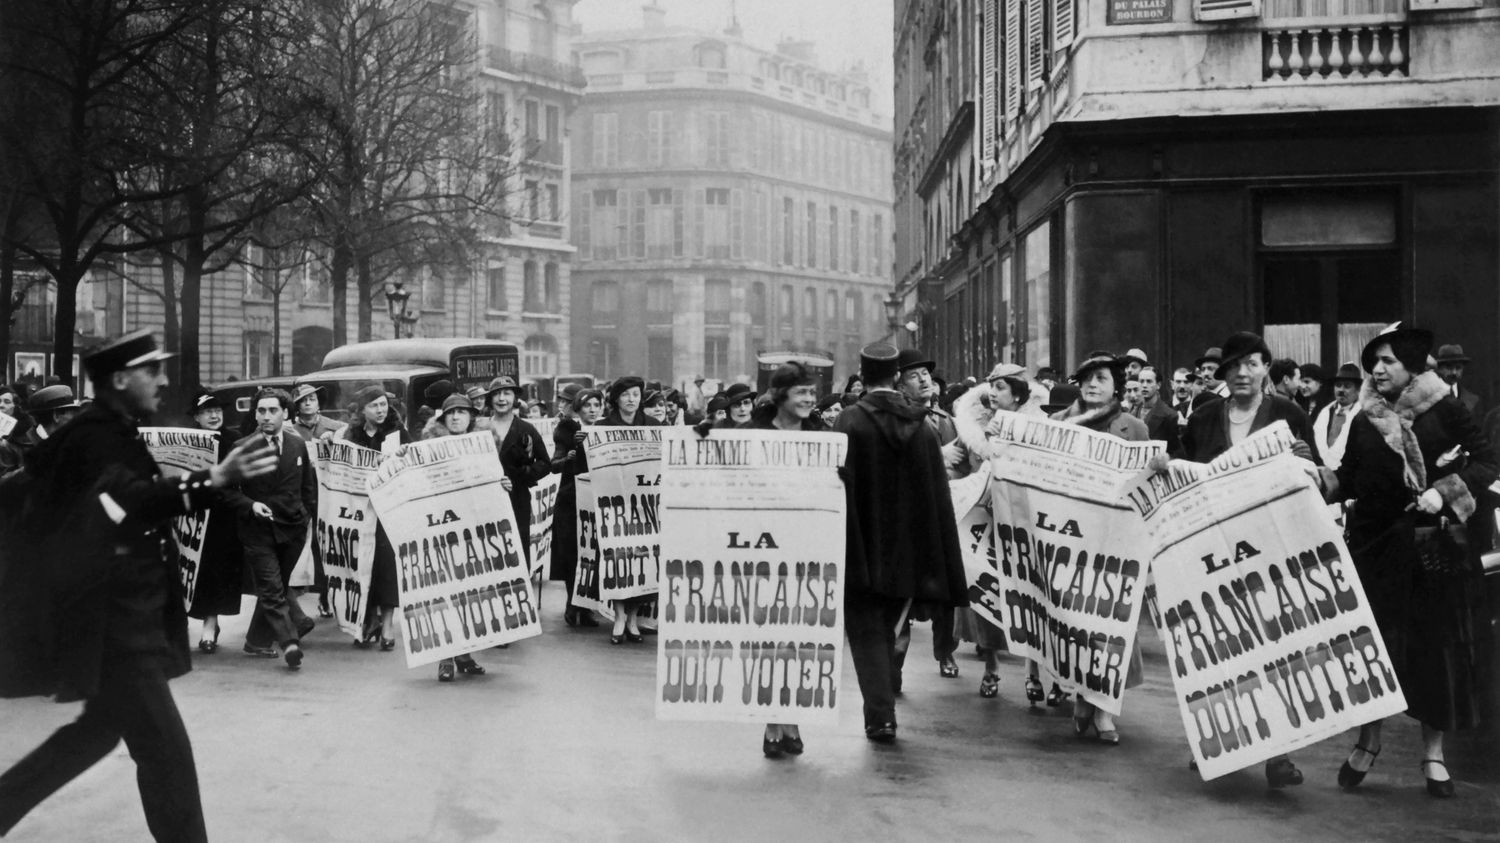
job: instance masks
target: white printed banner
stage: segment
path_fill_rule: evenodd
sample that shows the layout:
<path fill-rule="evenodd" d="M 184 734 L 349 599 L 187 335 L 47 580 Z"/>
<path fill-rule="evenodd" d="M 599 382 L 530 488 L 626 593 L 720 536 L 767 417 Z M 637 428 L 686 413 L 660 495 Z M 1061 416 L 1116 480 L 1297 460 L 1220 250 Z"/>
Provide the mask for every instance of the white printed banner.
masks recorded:
<path fill-rule="evenodd" d="M 661 523 L 659 513 L 662 427 L 618 427 L 592 426 L 587 429 L 585 444 L 594 499 L 599 552 L 600 594 L 605 601 L 655 595 L 658 587 Z"/>
<path fill-rule="evenodd" d="M 376 470 L 369 487 L 371 502 L 395 550 L 407 667 L 412 667 L 541 634 L 536 597 L 509 497 L 501 484 L 503 476 L 492 434 L 482 432 L 413 443 L 400 455 L 388 457 Z"/>
<path fill-rule="evenodd" d="M 181 428 L 145 427 L 139 431 L 153 457 L 166 476 L 181 476 L 212 468 L 217 462 L 219 433 L 205 430 Z M 196 588 L 210 512 L 204 509 L 173 518 L 172 533 L 176 544 L 179 573 L 184 589 L 185 607 L 191 607 Z"/>
<path fill-rule="evenodd" d="M 1132 442 L 1077 426 L 1012 412 L 992 423 L 991 436 L 1008 445 L 991 462 L 991 502 L 998 567 L 997 588 L 976 601 L 981 611 L 992 605 L 1003 612 L 1000 625 L 1016 654 L 1035 660 L 1064 688 L 1111 713 L 1119 713 L 1132 655 L 1149 565 L 1139 517 L 1121 499 L 1125 485 L 1164 447 L 1160 443 Z"/>
<path fill-rule="evenodd" d="M 541 572 L 548 567 L 551 557 L 556 500 L 562 477 L 558 474 L 552 472 L 540 480 L 530 489 L 531 505 L 530 548 L 531 568 L 533 572 Z"/>
<path fill-rule="evenodd" d="M 1191 750 L 1205 781 L 1311 744 L 1357 726 L 1405 711 L 1406 703 L 1342 535 L 1303 469 L 1304 462 L 1289 454 L 1294 437 L 1280 421 L 1206 464 L 1172 461 L 1166 473 L 1144 476 L 1129 488 L 1127 498 L 1146 525 L 1148 549 L 1153 553 L 1157 607 L 1175 692 Z"/>
<path fill-rule="evenodd" d="M 575 476 L 576 500 L 575 512 L 576 520 L 577 560 L 572 604 L 577 607 L 598 612 L 613 621 L 613 610 L 611 604 L 601 599 L 599 585 L 599 552 L 593 495 L 590 474 Z"/>
<path fill-rule="evenodd" d="M 317 521 L 312 536 L 312 546 L 325 574 L 327 600 L 342 631 L 359 640 L 369 590 L 376 548 L 377 522 L 367 489 L 376 469 L 385 458 L 381 452 L 340 441 L 315 440 L 312 445 L 319 488 Z"/>
<path fill-rule="evenodd" d="M 661 719 L 788 723 L 837 723 L 844 639 L 842 614 L 845 552 L 845 494 L 837 472 L 848 452 L 845 434 L 746 430 L 714 431 L 705 439 L 689 428 L 667 428 L 662 482 L 664 567 L 659 597 L 660 621 L 657 667 L 656 715 Z"/>

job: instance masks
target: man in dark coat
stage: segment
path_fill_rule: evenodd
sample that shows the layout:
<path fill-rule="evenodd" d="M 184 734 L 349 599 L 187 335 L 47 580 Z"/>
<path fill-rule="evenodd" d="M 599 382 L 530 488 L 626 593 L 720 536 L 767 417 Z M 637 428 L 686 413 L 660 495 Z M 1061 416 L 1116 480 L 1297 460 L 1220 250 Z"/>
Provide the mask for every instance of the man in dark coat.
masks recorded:
<path fill-rule="evenodd" d="M 894 685 L 896 631 L 912 601 L 957 607 L 967 605 L 967 587 L 939 438 L 925 420 L 926 408 L 914 405 L 895 389 L 898 351 L 887 343 L 873 343 L 861 351 L 861 378 L 868 392 L 838 418 L 835 429 L 849 436 L 849 452 L 843 472 L 846 487 L 847 527 L 845 598 L 845 628 L 864 703 L 866 737 L 879 742 L 894 742 L 896 733 Z"/>
<path fill-rule="evenodd" d="M 1132 412 L 1146 423 L 1151 440 L 1166 442 L 1167 453 L 1173 457 L 1180 456 L 1181 446 L 1179 434 L 1178 412 L 1162 398 L 1160 375 L 1154 366 L 1147 365 L 1142 367 L 1137 376 L 1141 385 L 1141 397 L 1139 405 Z"/>
<path fill-rule="evenodd" d="M 76 400 L 72 389 L 65 385 L 57 384 L 38 389 L 27 402 L 27 410 L 36 424 L 18 436 L 0 440 L 0 476 L 23 466 L 27 454 L 64 424 L 80 412 L 81 408 Z"/>
<path fill-rule="evenodd" d="M 298 669 L 304 657 L 298 640 L 312 630 L 315 623 L 304 614 L 287 582 L 305 547 L 307 531 L 317 512 L 317 481 L 306 443 L 296 434 L 285 429 L 292 398 L 283 389 L 263 388 L 256 393 L 253 406 L 258 430 L 238 442 L 237 446 L 264 444 L 278 455 L 276 472 L 247 482 L 225 492 L 225 501 L 238 515 L 238 527 L 246 566 L 250 569 L 258 601 L 246 634 L 244 650 L 249 655 L 275 658 L 273 643 L 279 645 L 288 668 Z"/>
<path fill-rule="evenodd" d="M 169 518 L 208 506 L 215 488 L 273 470 L 274 462 L 241 448 L 210 470 L 178 478 L 164 478 L 136 429 L 136 421 L 156 412 L 166 380 L 153 336 L 145 330 L 123 336 L 89 355 L 84 362 L 98 400 L 36 447 L 25 470 L 5 478 L 0 496 L 16 493 L 16 483 L 32 515 L 24 543 L 7 541 L 4 547 L 0 642 L 5 695 L 56 694 L 59 701 L 85 700 L 81 715 L 0 776 L 0 835 L 9 831 L 29 810 L 110 753 L 123 738 L 137 766 L 137 779 L 148 826 L 157 841 L 203 841 L 206 835 L 191 745 L 167 683 L 191 669 L 182 587 L 170 556 L 163 552 Z"/>

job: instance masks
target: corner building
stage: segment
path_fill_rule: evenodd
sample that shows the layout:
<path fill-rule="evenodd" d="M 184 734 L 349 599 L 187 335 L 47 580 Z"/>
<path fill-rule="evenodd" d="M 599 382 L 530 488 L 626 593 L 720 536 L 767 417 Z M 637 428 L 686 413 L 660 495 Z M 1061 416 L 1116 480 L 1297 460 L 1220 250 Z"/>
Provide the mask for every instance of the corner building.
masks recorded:
<path fill-rule="evenodd" d="M 1140 347 L 1166 368 L 1184 365 L 1234 330 L 1259 330 L 1277 355 L 1331 367 L 1356 357 L 1365 341 L 1393 319 L 1411 320 L 1435 331 L 1438 342 L 1460 342 L 1474 359 L 1464 381 L 1492 403 L 1500 393 L 1500 88 L 1500 1 L 1488 0 L 976 0 L 974 211 L 928 232 L 926 241 L 960 272 L 929 272 L 913 286 L 933 329 L 923 343 L 953 374 L 981 372 L 996 360 L 1070 368 L 1091 349 Z M 915 27 L 907 39 L 931 36 Z"/>
<path fill-rule="evenodd" d="M 826 353 L 834 359 L 838 378 L 854 369 L 860 345 L 885 333 L 884 299 L 890 288 L 891 201 L 889 119 L 871 111 L 869 86 L 862 71 L 830 72 L 816 65 L 810 43 L 788 41 L 769 51 L 744 42 L 736 25 L 716 34 L 668 26 L 663 10 L 647 6 L 641 29 L 580 34 L 573 41 L 589 85 L 570 125 L 573 151 L 573 234 L 577 252 L 573 265 L 572 356 L 576 366 L 603 378 L 629 374 L 680 384 L 697 374 L 726 381 L 755 374 L 757 352 L 779 350 Z"/>

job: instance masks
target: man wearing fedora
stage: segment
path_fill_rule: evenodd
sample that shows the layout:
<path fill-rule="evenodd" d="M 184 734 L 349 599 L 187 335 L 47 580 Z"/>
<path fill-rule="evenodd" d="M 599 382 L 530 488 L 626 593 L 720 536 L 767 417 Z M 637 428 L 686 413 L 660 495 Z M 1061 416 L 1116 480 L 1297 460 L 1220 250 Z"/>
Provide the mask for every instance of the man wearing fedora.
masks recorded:
<path fill-rule="evenodd" d="M 36 424 L 19 437 L 0 440 L 0 475 L 22 467 L 28 453 L 81 411 L 71 388 L 61 384 L 44 387 L 33 393 L 27 403 L 27 410 Z"/>
<path fill-rule="evenodd" d="M 32 554 L 26 560 L 12 559 L 0 595 L 4 670 L 0 671 L 5 696 L 55 695 L 59 702 L 84 701 L 82 713 L 0 776 L 0 836 L 8 832 L 35 806 L 112 752 L 123 738 L 137 769 L 137 781 L 148 826 L 155 840 L 193 843 L 207 839 L 192 748 L 167 682 L 191 669 L 181 581 L 164 547 L 169 519 L 210 505 L 215 489 L 274 471 L 274 459 L 256 450 L 241 447 L 209 470 L 165 478 L 139 434 L 137 423 L 157 412 L 167 380 L 160 363 L 171 356 L 159 350 L 151 333 L 142 329 L 107 343 L 83 358 L 97 400 L 38 444 L 28 459 L 27 471 L 10 475 L 0 486 L 0 496 L 9 496 L 14 484 L 25 484 L 21 504 L 32 513 L 24 547 L 6 546 L 4 552 Z"/>
<path fill-rule="evenodd" d="M 1222 381 L 1217 379 L 1216 374 L 1223 359 L 1223 349 L 1219 347 L 1210 347 L 1194 363 L 1194 368 L 1199 377 L 1200 393 L 1224 397 L 1228 395 L 1227 387 Z"/>
<path fill-rule="evenodd" d="M 1143 368 L 1151 364 L 1144 350 L 1137 348 L 1131 348 L 1121 357 L 1125 362 L 1125 376 L 1127 381 L 1138 379 L 1139 375 Z"/>
<path fill-rule="evenodd" d="M 890 743 L 896 739 L 896 633 L 912 603 L 957 607 L 967 605 L 967 586 L 941 445 L 935 432 L 925 421 L 926 411 L 896 389 L 899 353 L 893 345 L 877 342 L 861 350 L 861 381 L 868 390 L 855 405 L 841 413 L 834 428 L 848 436 L 847 460 L 840 472 L 846 488 L 845 629 L 863 700 L 865 734 L 871 741 Z"/>
<path fill-rule="evenodd" d="M 237 523 L 246 566 L 251 570 L 257 601 L 245 639 L 244 653 L 273 659 L 277 654 L 274 645 L 280 645 L 287 668 L 298 669 L 304 659 L 299 640 L 312 629 L 314 622 L 303 614 L 294 591 L 286 583 L 304 548 L 308 529 L 316 517 L 318 490 L 314 468 L 305 442 L 297 434 L 286 431 L 285 420 L 292 398 L 281 389 L 262 388 L 255 394 L 253 405 L 258 430 L 238 442 L 237 447 L 265 445 L 278 457 L 274 473 L 247 481 L 225 492 L 226 503 L 239 515 Z"/>
<path fill-rule="evenodd" d="M 1461 344 L 1444 344 L 1439 347 L 1435 357 L 1437 373 L 1448 386 L 1451 394 L 1461 402 L 1474 418 L 1484 418 L 1484 409 L 1483 402 L 1477 394 L 1461 386 L 1460 382 L 1467 364 L 1472 359 L 1464 354 Z"/>
<path fill-rule="evenodd" d="M 1359 412 L 1358 400 L 1363 379 L 1362 371 L 1351 360 L 1340 365 L 1332 380 L 1335 399 L 1318 413 L 1313 425 L 1315 447 L 1325 467 L 1335 471 L 1340 467 L 1349 434 L 1350 423 Z"/>
<path fill-rule="evenodd" d="M 292 393 L 292 404 L 295 410 L 295 417 L 292 422 L 293 429 L 306 442 L 312 442 L 319 439 L 331 440 L 343 430 L 345 425 L 322 415 L 320 403 L 322 388 L 309 384 L 299 384 Z"/>

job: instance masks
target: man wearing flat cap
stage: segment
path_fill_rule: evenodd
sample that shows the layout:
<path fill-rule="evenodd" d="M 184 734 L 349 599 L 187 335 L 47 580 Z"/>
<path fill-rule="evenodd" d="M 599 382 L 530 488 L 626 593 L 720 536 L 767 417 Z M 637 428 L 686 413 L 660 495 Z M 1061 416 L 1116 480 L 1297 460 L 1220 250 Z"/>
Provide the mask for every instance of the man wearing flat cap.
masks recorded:
<path fill-rule="evenodd" d="M 834 428 L 848 435 L 848 456 L 841 474 L 845 482 L 847 511 L 845 593 L 845 629 L 862 696 L 865 731 L 871 741 L 890 743 L 896 738 L 896 631 L 913 603 L 952 607 L 967 606 L 967 586 L 939 436 L 926 421 L 926 411 L 896 389 L 899 352 L 888 343 L 874 343 L 861 350 L 861 379 L 867 391 L 854 406 L 841 413 Z"/>
<path fill-rule="evenodd" d="M 172 559 L 163 551 L 171 518 L 208 506 L 215 489 L 272 471 L 274 459 L 242 447 L 209 470 L 165 478 L 138 432 L 137 423 L 157 412 L 167 380 L 160 364 L 171 356 L 159 350 L 149 330 L 124 335 L 87 355 L 83 361 L 97 400 L 36 445 L 25 469 L 0 482 L 0 507 L 16 496 L 23 502 L 23 541 L 0 543 L 0 552 L 10 554 L 0 592 L 0 692 L 7 696 L 55 695 L 59 702 L 84 701 L 82 713 L 0 776 L 0 836 L 15 826 L 32 808 L 112 752 L 123 738 L 137 767 L 137 780 L 149 830 L 157 840 L 204 841 L 206 834 L 193 756 L 187 732 L 167 683 L 188 671 L 190 664 L 182 585 Z"/>
<path fill-rule="evenodd" d="M 21 467 L 28 453 L 81 411 L 71 388 L 61 384 L 44 387 L 33 393 L 27 403 L 27 409 L 35 424 L 19 437 L 0 440 L 0 476 Z"/>

